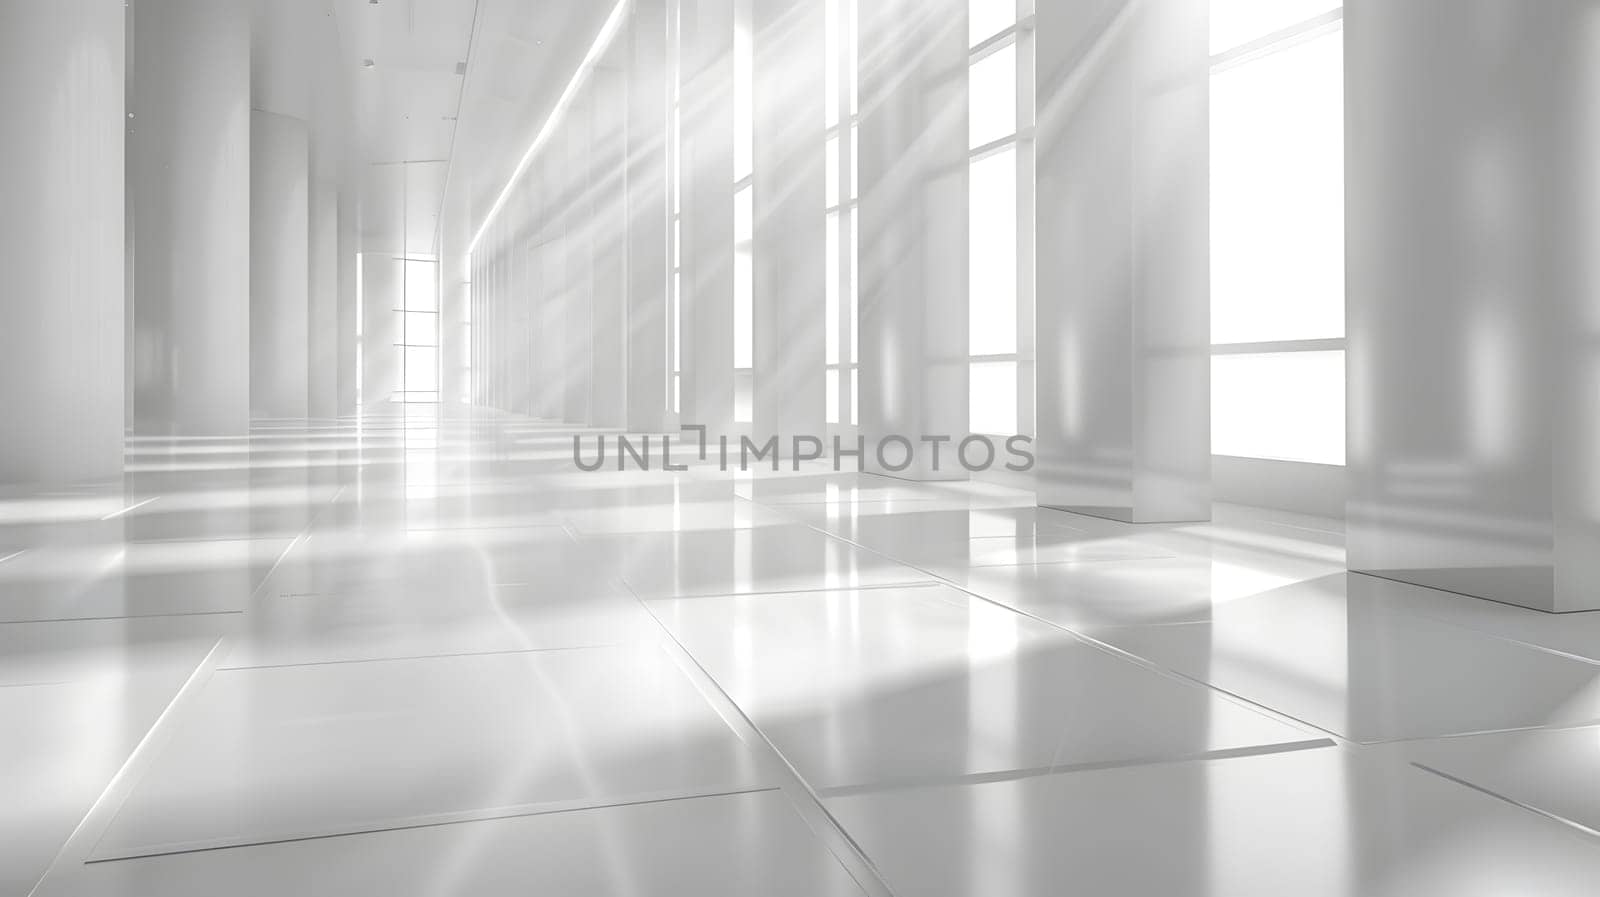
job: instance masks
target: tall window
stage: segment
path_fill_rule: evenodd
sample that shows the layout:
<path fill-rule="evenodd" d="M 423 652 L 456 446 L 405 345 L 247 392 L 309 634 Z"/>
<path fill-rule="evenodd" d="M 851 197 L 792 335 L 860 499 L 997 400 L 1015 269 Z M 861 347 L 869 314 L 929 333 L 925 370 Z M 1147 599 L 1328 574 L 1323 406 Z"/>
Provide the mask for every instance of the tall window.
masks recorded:
<path fill-rule="evenodd" d="M 859 425 L 859 372 L 858 207 L 859 193 L 857 157 L 859 104 L 857 71 L 858 61 L 858 0 L 826 0 L 825 122 L 826 184 L 825 235 L 826 271 L 825 310 L 826 346 L 825 402 L 827 423 Z"/>
<path fill-rule="evenodd" d="M 1345 392 L 1342 6 L 1333 0 L 1213 0 L 1211 106 L 1213 452 L 1222 455 L 1341 465 L 1345 462 Z"/>
<path fill-rule="evenodd" d="M 754 225 L 753 174 L 754 137 L 752 12 L 750 0 L 735 0 L 734 64 L 734 179 L 735 183 L 734 236 L 734 347 L 735 423 L 753 422 L 754 388 Z"/>
<path fill-rule="evenodd" d="M 666 373 L 666 409 L 673 413 L 681 412 L 682 341 L 681 336 L 682 314 L 682 84 L 683 69 L 682 2 L 673 2 L 670 7 L 669 31 L 671 49 L 669 61 L 672 70 L 669 82 L 671 95 L 668 143 L 670 188 L 670 275 L 667 298 Z"/>
<path fill-rule="evenodd" d="M 406 257 L 402 260 L 404 272 L 401 301 L 395 311 L 400 319 L 398 349 L 402 355 L 401 401 L 412 403 L 438 403 L 440 393 L 440 270 L 438 261 L 432 257 Z"/>
<path fill-rule="evenodd" d="M 1031 0 L 969 0 L 969 148 L 970 202 L 969 313 L 969 376 L 970 428 L 973 433 L 1007 435 L 1031 429 L 1031 385 L 1028 345 L 1032 330 L 1031 296 L 1020 273 L 1029 267 L 1023 255 L 1024 241 L 1031 238 L 1031 215 L 1021 200 L 1032 193 Z"/>

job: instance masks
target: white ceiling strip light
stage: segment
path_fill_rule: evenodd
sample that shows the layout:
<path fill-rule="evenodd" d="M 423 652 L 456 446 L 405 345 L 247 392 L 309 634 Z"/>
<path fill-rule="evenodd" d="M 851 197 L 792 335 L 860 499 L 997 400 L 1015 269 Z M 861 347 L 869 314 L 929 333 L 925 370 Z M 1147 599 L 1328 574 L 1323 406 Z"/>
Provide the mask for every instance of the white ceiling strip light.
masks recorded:
<path fill-rule="evenodd" d="M 473 254 L 497 216 L 508 201 L 514 189 L 544 145 L 556 130 L 575 96 L 620 29 L 624 19 L 629 0 L 619 0 L 609 15 L 588 52 L 542 127 L 522 157 L 511 177 L 491 208 L 468 248 L 468 255 Z"/>

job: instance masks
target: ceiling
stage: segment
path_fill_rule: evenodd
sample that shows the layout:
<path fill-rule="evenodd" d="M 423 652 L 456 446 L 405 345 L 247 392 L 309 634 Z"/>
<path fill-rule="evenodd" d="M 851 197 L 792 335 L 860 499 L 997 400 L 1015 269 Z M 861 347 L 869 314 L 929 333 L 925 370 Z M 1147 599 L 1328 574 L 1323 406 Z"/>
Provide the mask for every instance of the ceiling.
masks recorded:
<path fill-rule="evenodd" d="M 424 253 L 463 250 L 587 51 L 611 4 L 602 0 L 257 0 L 253 106 L 310 120 L 319 145 L 344 147 L 342 176 L 360 189 L 361 251 Z M 334 153 L 323 153 L 319 165 L 338 168 Z"/>

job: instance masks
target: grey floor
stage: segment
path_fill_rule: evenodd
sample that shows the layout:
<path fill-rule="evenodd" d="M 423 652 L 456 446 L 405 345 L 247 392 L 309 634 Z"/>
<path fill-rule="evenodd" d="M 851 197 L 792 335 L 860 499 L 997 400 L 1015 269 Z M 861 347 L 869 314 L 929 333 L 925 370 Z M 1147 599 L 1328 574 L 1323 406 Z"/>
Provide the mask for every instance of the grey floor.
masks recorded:
<path fill-rule="evenodd" d="M 475 895 L 1008 895 L 1521 897 L 1600 892 L 1600 615 L 1552 617 L 1345 573 L 1337 522 L 1222 506 L 1207 525 L 1135 527 L 1034 508 L 1031 494 L 990 484 L 917 484 L 822 469 L 734 477 L 701 466 L 682 472 L 575 472 L 568 429 L 509 417 L 434 417 L 426 412 L 315 427 L 262 423 L 248 440 L 132 440 L 125 486 L 0 496 L 0 895 Z"/>

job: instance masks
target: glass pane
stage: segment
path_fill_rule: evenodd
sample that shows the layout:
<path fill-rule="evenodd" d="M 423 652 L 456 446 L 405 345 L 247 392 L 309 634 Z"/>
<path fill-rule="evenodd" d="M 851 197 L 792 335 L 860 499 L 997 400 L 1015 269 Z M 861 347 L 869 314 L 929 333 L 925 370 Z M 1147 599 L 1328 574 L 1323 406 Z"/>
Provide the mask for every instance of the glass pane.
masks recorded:
<path fill-rule="evenodd" d="M 1211 53 L 1218 54 L 1339 8 L 1343 5 L 1342 0 L 1211 0 Z"/>
<path fill-rule="evenodd" d="M 825 150 L 825 185 L 826 207 L 831 208 L 837 207 L 840 203 L 840 175 L 839 156 L 840 144 L 837 137 L 831 137 L 826 141 Z"/>
<path fill-rule="evenodd" d="M 860 357 L 859 343 L 860 317 L 859 260 L 860 230 L 858 208 L 852 207 L 849 214 L 851 237 L 849 279 L 850 364 L 858 364 Z"/>
<path fill-rule="evenodd" d="M 969 148 L 976 148 L 1015 134 L 1017 127 L 1017 57 L 1015 44 L 1010 44 L 990 54 L 972 65 L 970 72 L 970 119 Z"/>
<path fill-rule="evenodd" d="M 1016 433 L 1018 424 L 1017 362 L 973 363 L 970 368 L 969 415 L 971 432 L 977 434 L 1010 436 Z"/>
<path fill-rule="evenodd" d="M 438 267 L 437 263 L 407 261 L 405 265 L 405 283 L 404 308 L 415 311 L 437 311 L 439 307 L 439 298 Z"/>
<path fill-rule="evenodd" d="M 859 105 L 858 83 L 859 55 L 859 0 L 847 0 L 846 17 L 847 38 L 846 61 L 847 68 L 846 73 L 849 102 L 849 114 L 853 117 L 857 116 Z"/>
<path fill-rule="evenodd" d="M 736 25 L 734 33 L 734 178 L 736 182 L 750 176 L 753 170 L 753 143 L 754 135 L 753 112 L 753 42 L 748 26 Z"/>
<path fill-rule="evenodd" d="M 405 345 L 418 346 L 436 346 L 439 342 L 439 316 L 435 313 L 422 313 L 412 312 L 403 314 L 404 322 L 402 341 Z"/>
<path fill-rule="evenodd" d="M 836 424 L 840 422 L 839 393 L 840 380 L 838 370 L 827 370 L 825 376 L 825 387 L 826 421 L 831 424 Z"/>
<path fill-rule="evenodd" d="M 973 163 L 971 167 L 970 192 L 971 227 L 970 234 L 969 335 L 970 355 L 1014 354 L 1017 350 L 1017 166 L 1015 147 L 1008 148 Z"/>
<path fill-rule="evenodd" d="M 840 221 L 838 213 L 830 213 L 826 220 L 825 254 L 826 258 L 825 315 L 825 363 L 830 365 L 839 364 L 840 336 L 840 255 L 842 251 L 839 228 Z"/>
<path fill-rule="evenodd" d="M 969 0 L 969 46 L 975 46 L 990 38 L 1016 23 L 1017 17 L 1017 0 Z"/>
<path fill-rule="evenodd" d="M 859 371 L 856 369 L 851 369 L 850 374 L 850 391 L 851 425 L 859 425 L 859 414 L 860 410 L 859 397 Z"/>
<path fill-rule="evenodd" d="M 737 372 L 735 376 L 735 398 L 734 419 L 736 423 L 753 423 L 753 404 L 754 378 L 751 372 Z"/>
<path fill-rule="evenodd" d="M 1344 236 L 1342 34 L 1336 33 L 1218 73 L 1212 80 L 1212 341 L 1222 343 L 1334 338 L 1344 336 Z"/>
<path fill-rule="evenodd" d="M 734 337 L 734 365 L 736 369 L 753 369 L 753 266 L 751 253 L 747 250 L 739 250 L 735 252 Z"/>
<path fill-rule="evenodd" d="M 831 128 L 839 124 L 839 83 L 841 34 L 840 29 L 841 25 L 839 13 L 840 0 L 825 0 L 825 76 L 824 81 L 825 127 Z"/>
<path fill-rule="evenodd" d="M 438 364 L 438 350 L 434 348 L 424 348 L 408 347 L 404 350 L 404 391 L 412 393 L 421 392 L 437 392 L 439 387 Z"/>
<path fill-rule="evenodd" d="M 736 243 L 743 243 L 753 239 L 753 187 L 748 186 L 736 192 L 735 201 L 734 235 Z"/>
<path fill-rule="evenodd" d="M 850 160 L 849 192 L 851 201 L 858 200 L 860 193 L 859 164 L 859 126 L 852 126 L 850 130 Z"/>
<path fill-rule="evenodd" d="M 1339 465 L 1345 464 L 1345 352 L 1338 351 L 1215 356 L 1213 360 L 1212 379 L 1213 453 L 1223 455 Z"/>

